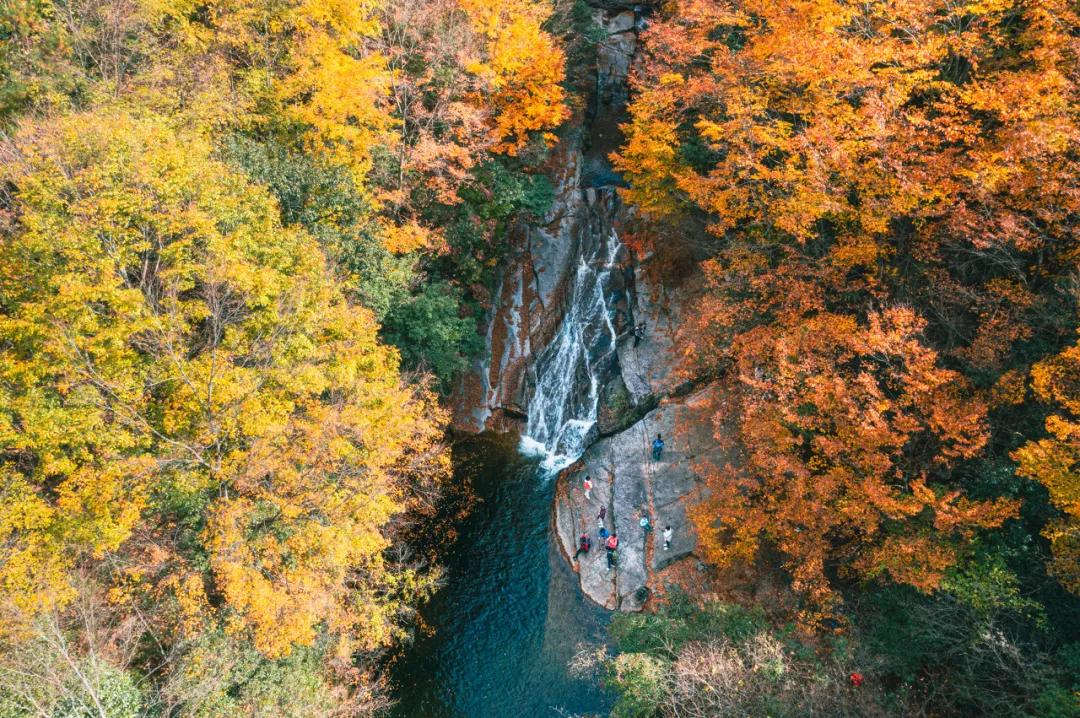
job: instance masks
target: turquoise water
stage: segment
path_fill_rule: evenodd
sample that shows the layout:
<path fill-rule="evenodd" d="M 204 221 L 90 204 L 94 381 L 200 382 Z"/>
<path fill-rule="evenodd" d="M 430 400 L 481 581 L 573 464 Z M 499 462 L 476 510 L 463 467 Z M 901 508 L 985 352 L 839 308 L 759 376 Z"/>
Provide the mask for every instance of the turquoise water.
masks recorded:
<path fill-rule="evenodd" d="M 421 637 L 392 672 L 398 701 L 395 716 L 452 718 L 523 717 L 605 714 L 611 703 L 594 681 L 571 678 L 566 665 L 581 642 L 604 643 L 609 614 L 584 600 L 571 569 L 559 553 L 550 523 L 554 481 L 541 475 L 537 460 L 518 455 L 516 437 L 484 435 L 454 448 L 458 475 L 470 474 L 474 489 L 481 500 L 460 526 L 460 537 L 446 556 L 447 584 L 420 613 L 435 634 Z"/>

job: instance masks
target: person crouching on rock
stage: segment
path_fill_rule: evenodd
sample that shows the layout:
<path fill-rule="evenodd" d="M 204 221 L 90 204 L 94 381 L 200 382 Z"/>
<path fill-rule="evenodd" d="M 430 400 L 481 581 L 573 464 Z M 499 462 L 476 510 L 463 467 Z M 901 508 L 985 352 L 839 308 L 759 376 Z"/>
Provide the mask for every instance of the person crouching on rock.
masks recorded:
<path fill-rule="evenodd" d="M 617 536 L 613 534 L 606 540 L 607 556 L 607 565 L 609 569 L 614 568 L 617 558 L 616 553 L 618 544 L 618 540 Z"/>
<path fill-rule="evenodd" d="M 580 536 L 579 541 L 578 549 L 575 555 L 575 561 L 581 553 L 588 553 L 591 547 L 591 540 L 588 534 L 584 533 Z"/>

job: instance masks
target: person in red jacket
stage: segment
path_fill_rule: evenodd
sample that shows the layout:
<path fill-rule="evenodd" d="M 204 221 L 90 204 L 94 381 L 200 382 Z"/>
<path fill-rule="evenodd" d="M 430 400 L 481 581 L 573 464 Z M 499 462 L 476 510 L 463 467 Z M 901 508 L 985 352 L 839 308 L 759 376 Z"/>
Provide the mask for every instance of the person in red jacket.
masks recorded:
<path fill-rule="evenodd" d="M 590 492 L 593 486 L 591 479 L 591 477 L 587 475 L 584 480 L 583 485 L 585 498 L 588 500 L 590 499 Z"/>
<path fill-rule="evenodd" d="M 579 546 L 574 558 L 576 559 L 582 553 L 588 553 L 591 547 L 591 539 L 587 533 L 582 533 L 579 539 Z"/>
<path fill-rule="evenodd" d="M 607 540 L 606 544 L 607 552 L 607 565 L 610 570 L 615 566 L 617 556 L 616 552 L 618 544 L 618 539 L 616 535 L 612 534 Z"/>

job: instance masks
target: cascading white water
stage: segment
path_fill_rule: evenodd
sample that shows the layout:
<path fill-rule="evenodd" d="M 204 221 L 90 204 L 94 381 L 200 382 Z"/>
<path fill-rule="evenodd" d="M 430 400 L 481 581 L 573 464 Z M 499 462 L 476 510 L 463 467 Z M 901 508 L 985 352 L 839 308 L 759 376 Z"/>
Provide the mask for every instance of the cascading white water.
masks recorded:
<path fill-rule="evenodd" d="M 527 426 L 520 442 L 523 453 L 543 456 L 542 468 L 553 473 L 573 463 L 586 448 L 596 425 L 600 386 L 599 375 L 602 364 L 612 358 L 617 336 L 609 304 L 612 273 L 617 266 L 622 246 L 610 220 L 615 205 L 614 190 L 606 190 L 600 205 L 599 236 L 592 236 L 584 243 L 567 300 L 566 310 L 558 335 L 539 355 L 535 364 L 535 388 L 529 401 Z"/>

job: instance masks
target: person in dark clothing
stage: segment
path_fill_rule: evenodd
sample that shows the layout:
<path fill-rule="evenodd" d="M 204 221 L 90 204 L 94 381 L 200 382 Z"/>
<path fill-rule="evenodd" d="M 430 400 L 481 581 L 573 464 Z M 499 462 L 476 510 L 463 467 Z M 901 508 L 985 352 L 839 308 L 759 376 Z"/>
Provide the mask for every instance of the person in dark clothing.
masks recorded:
<path fill-rule="evenodd" d="M 645 322 L 641 322 L 633 329 L 634 343 L 635 348 L 639 345 L 645 334 Z"/>
<path fill-rule="evenodd" d="M 617 557 L 617 552 L 614 550 L 608 549 L 606 556 L 607 560 L 607 569 L 613 569 L 615 565 Z"/>
<path fill-rule="evenodd" d="M 602 506 L 598 514 L 598 526 L 602 529 L 604 526 L 604 521 L 606 514 L 606 507 Z"/>
<path fill-rule="evenodd" d="M 575 560 L 582 553 L 588 553 L 591 547 L 591 540 L 588 534 L 584 533 L 579 538 L 578 550 L 575 555 Z"/>
<path fill-rule="evenodd" d="M 654 461 L 659 461 L 664 447 L 664 442 L 660 433 L 658 433 L 656 439 L 652 443 L 652 450 Z"/>

